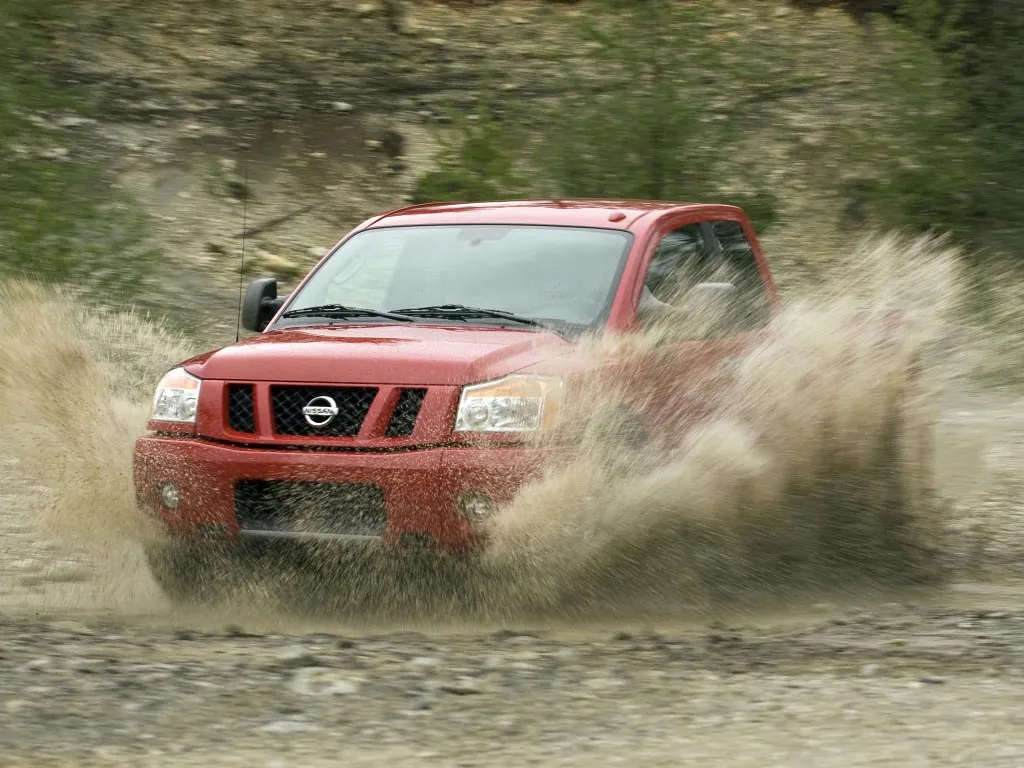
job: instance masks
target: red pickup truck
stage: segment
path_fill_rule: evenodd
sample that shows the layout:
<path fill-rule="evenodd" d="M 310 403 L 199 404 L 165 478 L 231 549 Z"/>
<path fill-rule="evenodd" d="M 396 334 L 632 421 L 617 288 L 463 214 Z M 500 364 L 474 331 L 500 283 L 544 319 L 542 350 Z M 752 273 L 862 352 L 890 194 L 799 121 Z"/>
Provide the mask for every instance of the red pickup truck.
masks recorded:
<path fill-rule="evenodd" d="M 742 210 L 726 205 L 624 201 L 552 200 L 410 206 L 371 218 L 344 237 L 287 297 L 278 297 L 275 279 L 254 280 L 243 301 L 242 325 L 259 334 L 181 363 L 158 382 L 147 432 L 135 446 L 134 475 L 139 506 L 162 521 L 169 537 L 150 553 L 155 575 L 169 593 L 184 592 L 185 576 L 204 552 L 252 540 L 301 540 L 371 543 L 452 553 L 474 552 L 486 539 L 486 523 L 546 461 L 552 449 L 571 451 L 574 439 L 537 441 L 538 435 L 558 434 L 574 395 L 573 378 L 586 373 L 565 365 L 582 340 L 603 333 L 631 333 L 699 304 L 729 308 L 712 332 L 654 345 L 624 404 L 634 439 L 681 433 L 701 398 L 691 385 L 695 370 L 715 370 L 763 335 L 778 311 L 778 297 L 754 231 Z"/>

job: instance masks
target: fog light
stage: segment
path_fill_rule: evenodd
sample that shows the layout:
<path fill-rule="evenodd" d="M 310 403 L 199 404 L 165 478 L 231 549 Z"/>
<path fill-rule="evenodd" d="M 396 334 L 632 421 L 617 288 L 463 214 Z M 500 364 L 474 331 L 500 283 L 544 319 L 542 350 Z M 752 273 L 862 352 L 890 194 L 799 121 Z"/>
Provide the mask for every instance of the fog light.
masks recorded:
<path fill-rule="evenodd" d="M 474 527 L 482 525 L 492 516 L 496 508 L 494 501 L 484 494 L 468 492 L 460 495 L 459 500 L 459 511 Z"/>
<path fill-rule="evenodd" d="M 160 495 L 162 503 L 169 509 L 177 509 L 180 503 L 181 495 L 179 488 L 172 484 L 165 484 L 160 487 Z"/>

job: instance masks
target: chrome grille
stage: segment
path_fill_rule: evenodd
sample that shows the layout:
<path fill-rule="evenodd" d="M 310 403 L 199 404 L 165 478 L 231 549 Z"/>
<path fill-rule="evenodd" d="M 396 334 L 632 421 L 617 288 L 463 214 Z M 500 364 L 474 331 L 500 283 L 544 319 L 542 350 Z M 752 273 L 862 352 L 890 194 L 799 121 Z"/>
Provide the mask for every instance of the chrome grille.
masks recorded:
<path fill-rule="evenodd" d="M 386 437 L 404 437 L 412 434 L 426 393 L 426 389 L 402 389 L 390 419 L 386 433 Z"/>
<path fill-rule="evenodd" d="M 255 432 L 255 414 L 253 390 L 253 384 L 233 384 L 228 387 L 228 427 L 236 432 L 251 433 Z"/>
<path fill-rule="evenodd" d="M 285 435 L 347 437 L 357 436 L 377 393 L 377 387 L 341 387 L 271 386 L 270 391 L 275 433 Z M 336 403 L 339 412 L 324 426 L 314 426 L 307 422 L 302 409 L 315 399 L 328 397 Z"/>

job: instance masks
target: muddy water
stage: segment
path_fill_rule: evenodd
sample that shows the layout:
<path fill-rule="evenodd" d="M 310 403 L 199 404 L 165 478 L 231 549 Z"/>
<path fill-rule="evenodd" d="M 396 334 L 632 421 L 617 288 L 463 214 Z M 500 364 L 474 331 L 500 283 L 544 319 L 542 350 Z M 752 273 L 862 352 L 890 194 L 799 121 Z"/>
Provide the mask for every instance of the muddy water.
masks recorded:
<path fill-rule="evenodd" d="M 599 468 L 583 462 L 560 468 L 524 492 L 500 519 L 486 573 L 472 575 L 475 602 L 488 610 L 466 616 L 436 595 L 452 584 L 395 582 L 392 570 L 369 571 L 372 580 L 356 584 L 355 591 L 369 593 L 354 614 L 352 600 L 317 618 L 281 613 L 265 581 L 242 579 L 239 591 L 222 606 L 186 613 L 171 608 L 151 581 L 141 555 L 140 543 L 155 535 L 135 512 L 129 474 L 132 437 L 142 428 L 152 384 L 160 372 L 187 355 L 190 345 L 141 319 L 83 311 L 65 296 L 27 286 L 5 286 L 0 318 L 0 410 L 5 428 L 0 544 L 4 548 L 0 604 L 9 610 L 102 614 L 164 624 L 222 624 L 227 621 L 263 627 L 328 627 L 341 616 L 346 625 L 375 624 L 407 597 L 396 592 L 401 583 L 410 586 L 420 605 L 415 618 L 436 630 L 455 622 L 479 627 L 511 622 L 577 627 L 707 620 L 708 605 L 719 593 L 709 590 L 708 572 L 695 577 L 690 563 L 665 544 L 682 541 L 676 521 L 701 522 L 709 548 L 739 574 L 748 569 L 744 556 L 737 553 L 736 508 L 765 520 L 779 519 L 778 530 L 816 533 L 821 509 L 811 499 L 779 491 L 778 477 L 820 472 L 821 420 L 825 404 L 843 402 L 840 431 L 829 433 L 852 463 L 871 453 L 872 436 L 884 422 L 886 366 L 897 365 L 908 354 L 942 338 L 945 312 L 956 303 L 952 255 L 935 243 L 882 241 L 858 255 L 874 265 L 878 284 L 847 283 L 790 309 L 775 340 L 754 355 L 699 440 L 681 443 L 653 468 L 633 466 L 632 473 L 609 483 Z M 939 420 L 937 474 L 942 494 L 953 502 L 942 522 L 954 526 L 958 557 L 1001 555 L 1005 564 L 1024 540 L 1024 524 L 1018 524 L 1023 431 L 1021 398 L 979 391 L 964 384 L 954 356 L 946 356 L 927 378 Z M 851 330 L 851 313 L 891 301 L 895 285 L 910 306 L 918 329 L 899 344 L 896 355 L 875 355 L 875 338 Z M 771 604 L 777 585 L 761 584 L 757 576 L 740 585 L 753 591 L 765 614 L 776 617 L 792 610 L 792 603 Z M 343 579 L 312 584 L 329 605 L 354 587 Z M 824 595 L 800 600 L 801 610 L 817 604 L 821 611 L 851 596 Z M 644 353 L 657 346 L 657 338 L 614 349 L 615 355 Z M 882 582 L 870 594 L 862 589 L 853 599 L 885 600 L 894 585 Z M 842 377 L 830 375 L 839 353 L 850 366 Z M 774 450 L 757 449 L 756 434 L 771 434 Z M 712 571 L 713 591 L 737 577 Z M 979 526 L 989 538 L 979 538 L 976 552 L 963 553 Z M 585 354 L 607 353 L 607 341 L 597 341 Z M 615 394 L 595 383 L 595 397 Z M 1003 497 L 993 500 L 991 490 L 1004 487 Z M 644 560 L 646 546 L 661 557 Z M 902 272 L 893 279 L 893 259 Z M 977 587 L 962 587 L 974 599 Z M 748 430 L 760 418 L 760 432 Z"/>

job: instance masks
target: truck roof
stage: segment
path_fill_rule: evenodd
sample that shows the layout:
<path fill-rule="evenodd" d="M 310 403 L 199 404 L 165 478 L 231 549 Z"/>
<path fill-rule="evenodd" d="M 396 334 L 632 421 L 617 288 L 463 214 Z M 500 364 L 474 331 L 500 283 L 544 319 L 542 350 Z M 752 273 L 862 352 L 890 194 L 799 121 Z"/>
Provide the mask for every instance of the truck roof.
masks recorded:
<path fill-rule="evenodd" d="M 653 212 L 677 212 L 684 209 L 710 207 L 737 210 L 732 207 L 699 203 L 631 200 L 569 199 L 521 200 L 468 203 L 430 203 L 405 207 L 384 214 L 368 223 L 368 228 L 412 225 L 417 224 L 522 224 L 600 227 L 627 230 L 642 217 Z"/>

